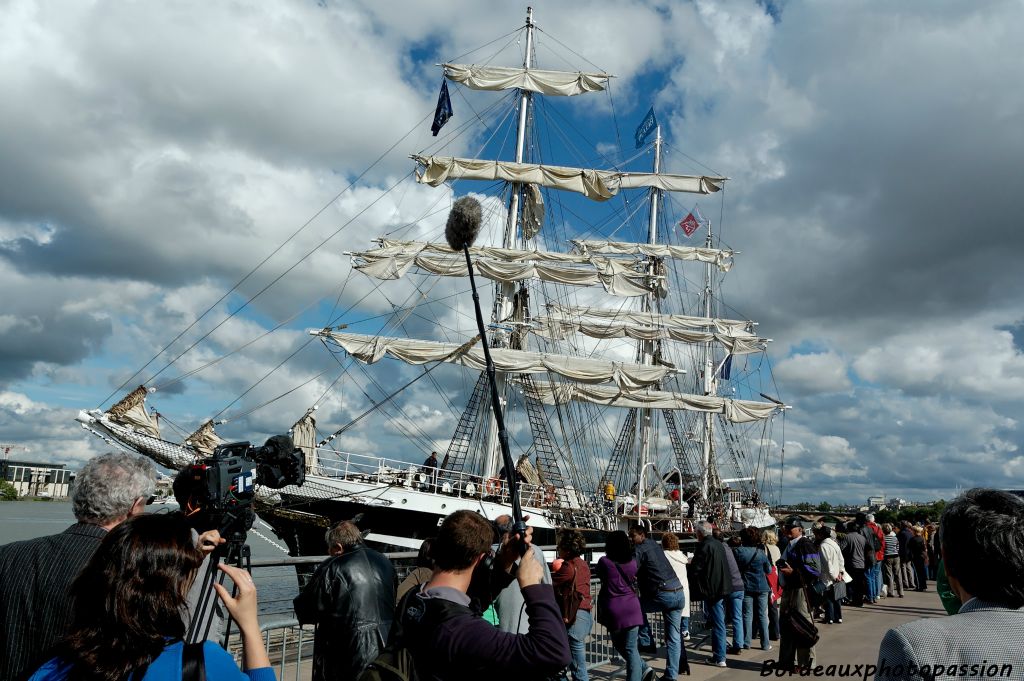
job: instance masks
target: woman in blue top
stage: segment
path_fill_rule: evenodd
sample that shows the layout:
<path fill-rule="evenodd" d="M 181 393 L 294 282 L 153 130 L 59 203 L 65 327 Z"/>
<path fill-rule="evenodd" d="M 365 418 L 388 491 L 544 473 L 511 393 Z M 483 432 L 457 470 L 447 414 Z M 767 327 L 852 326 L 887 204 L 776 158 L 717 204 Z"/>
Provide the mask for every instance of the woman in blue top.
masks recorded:
<path fill-rule="evenodd" d="M 769 587 L 766 576 L 771 572 L 771 567 L 761 541 L 761 531 L 752 527 L 746 527 L 741 534 L 742 546 L 733 549 L 737 565 L 742 575 L 744 586 L 743 611 L 745 648 L 749 649 L 755 613 L 760 634 L 762 650 L 772 650 L 768 634 L 768 601 Z"/>
<path fill-rule="evenodd" d="M 69 633 L 56 648 L 56 656 L 37 670 L 29 681 L 179 681 L 182 677 L 183 638 L 187 629 L 182 617 L 186 596 L 204 556 L 195 546 L 190 528 L 181 514 L 150 514 L 133 517 L 111 530 L 72 585 L 73 623 Z M 221 584 L 215 587 L 243 635 L 245 675 L 239 670 L 229 653 L 207 640 L 202 647 L 206 679 L 247 679 L 251 681 L 275 681 L 259 630 L 255 587 L 247 571 L 221 564 L 220 569 L 227 573 L 239 590 L 233 598 Z"/>

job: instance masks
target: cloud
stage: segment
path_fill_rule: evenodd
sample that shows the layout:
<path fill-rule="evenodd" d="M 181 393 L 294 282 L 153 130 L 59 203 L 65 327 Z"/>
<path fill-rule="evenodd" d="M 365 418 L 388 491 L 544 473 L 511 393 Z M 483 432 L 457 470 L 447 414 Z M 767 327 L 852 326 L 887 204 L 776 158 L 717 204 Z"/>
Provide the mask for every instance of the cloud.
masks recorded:
<path fill-rule="evenodd" d="M 0 366 L 0 439 L 50 443 L 83 456 L 103 445 L 79 438 L 70 418 L 78 407 L 95 404 L 156 355 L 138 378 L 163 386 L 151 401 L 187 431 L 201 418 L 224 411 L 226 436 L 255 439 L 284 429 L 320 396 L 319 425 L 330 434 L 422 370 L 383 362 L 365 371 L 308 339 L 304 329 L 348 322 L 355 332 L 451 339 L 475 334 L 465 280 L 434 282 L 424 303 L 421 274 L 383 284 L 351 271 L 346 252 L 371 248 L 373 236 L 438 240 L 453 193 L 410 183 L 407 153 L 429 149 L 449 135 L 453 153 L 511 155 L 508 123 L 488 107 L 511 96 L 454 91 L 456 116 L 438 139 L 428 133 L 442 60 L 520 64 L 524 45 L 508 32 L 524 23 L 523 7 L 455 1 L 442 7 L 374 2 L 246 2 L 222 5 L 179 0 L 145 8 L 99 0 L 66 6 L 16 0 L 0 7 L 0 87 L 5 92 L 0 143 Z M 543 67 L 603 68 L 615 74 L 610 95 L 537 104 L 532 153 L 601 165 L 649 163 L 631 156 L 631 127 L 654 104 L 667 141 L 664 166 L 673 172 L 721 172 L 731 178 L 725 193 L 698 201 L 724 243 L 741 251 L 722 285 L 723 314 L 758 320 L 776 365 L 769 393 L 797 406 L 770 433 L 776 455 L 784 442 L 789 460 L 782 496 L 853 501 L 879 489 L 906 497 L 949 494 L 959 483 L 1002 485 L 1022 472 L 1019 414 L 1024 402 L 1024 361 L 1021 357 L 1024 241 L 1015 220 L 1024 210 L 1013 181 L 1024 174 L 1023 97 L 1014 60 L 1024 12 L 1016 1 L 880 6 L 738 1 L 658 4 L 597 0 L 582 23 L 575 7 L 537 7 L 537 57 Z M 409 397 L 347 431 L 338 446 L 416 459 L 424 448 L 443 448 L 473 380 L 447 366 L 414 385 Z M 642 205 L 617 198 L 594 211 L 552 196 L 543 245 L 561 250 L 575 234 L 646 240 Z M 497 212 L 506 199 L 494 186 L 460 183 L 456 193 L 479 192 Z M 692 312 L 703 286 L 699 271 L 673 299 Z M 668 221 L 692 207 L 692 199 L 672 197 L 663 206 Z M 742 369 L 768 385 L 772 376 L 752 361 Z M 635 355 L 630 344 L 614 343 L 611 353 L 622 361 Z M 606 416 L 592 431 L 612 433 L 619 420 Z M 588 289 L 577 302 L 600 303 L 607 297 Z M 480 287 L 485 310 L 492 306 L 493 286 Z M 501 220 L 493 219 L 483 237 L 494 242 Z M 610 448 L 598 438 L 588 445 L 605 456 Z M 161 354 L 166 344 L 192 323 L 194 327 Z M 195 343 L 173 367 L 163 365 Z"/>
<path fill-rule="evenodd" d="M 818 393 L 838 392 L 848 389 L 851 384 L 846 363 L 843 359 L 833 352 L 822 352 L 820 353 L 796 354 L 781 360 L 775 368 L 775 374 L 790 393 L 804 395 L 812 395 Z"/>

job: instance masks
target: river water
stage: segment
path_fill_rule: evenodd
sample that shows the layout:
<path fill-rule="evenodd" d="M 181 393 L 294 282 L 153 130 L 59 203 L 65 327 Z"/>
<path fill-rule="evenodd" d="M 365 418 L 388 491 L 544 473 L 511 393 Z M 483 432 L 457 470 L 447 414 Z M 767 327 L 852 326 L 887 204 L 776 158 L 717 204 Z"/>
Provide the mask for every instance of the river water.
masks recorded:
<path fill-rule="evenodd" d="M 60 501 L 22 501 L 12 502 L 0 501 L 0 545 L 16 541 L 60 533 L 75 522 L 70 502 Z M 261 614 L 264 620 L 291 617 L 291 601 L 299 591 L 294 567 L 277 567 L 256 567 L 253 571 L 258 590 Z M 280 543 L 269 528 L 258 519 L 253 530 L 248 534 L 248 543 L 254 560 L 271 560 L 285 557 L 287 553 L 276 545 Z M 168 512 L 177 510 L 177 506 L 151 506 L 149 512 Z"/>

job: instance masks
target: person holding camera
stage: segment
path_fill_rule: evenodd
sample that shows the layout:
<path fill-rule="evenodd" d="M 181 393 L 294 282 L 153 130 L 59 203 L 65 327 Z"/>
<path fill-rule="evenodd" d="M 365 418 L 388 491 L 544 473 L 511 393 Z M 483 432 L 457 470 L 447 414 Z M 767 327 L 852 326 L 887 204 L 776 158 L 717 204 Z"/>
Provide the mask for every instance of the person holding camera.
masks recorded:
<path fill-rule="evenodd" d="M 446 516 L 430 551 L 435 567 L 430 581 L 417 591 L 409 592 L 399 607 L 400 639 L 412 654 L 420 681 L 516 680 L 540 678 L 557 673 L 570 662 L 570 652 L 565 626 L 551 586 L 542 583 L 543 569 L 531 548 L 532 528 L 523 537 L 513 532 L 505 533 L 498 551 L 491 549 L 495 529 L 487 519 L 473 511 L 461 510 Z M 479 609 L 471 607 L 473 591 L 483 589 L 476 595 L 483 606 L 514 579 L 519 582 L 530 627 L 527 634 L 515 634 L 501 631 L 482 618 Z"/>
<path fill-rule="evenodd" d="M 331 681 L 356 678 L 377 656 L 387 643 L 394 618 L 396 583 L 395 572 L 390 560 L 378 552 L 366 547 L 360 530 L 351 521 L 341 521 L 329 530 L 325 537 L 331 557 L 318 567 L 303 590 L 292 602 L 300 624 L 316 624 L 313 659 L 313 681 Z"/>
<path fill-rule="evenodd" d="M 266 652 L 257 616 L 257 594 L 253 580 L 245 570 L 224 564 L 219 566 L 238 588 L 233 598 L 221 583 L 214 586 L 242 634 L 244 675 L 226 650 L 209 641 L 186 646 L 183 640 L 187 628 L 181 616 L 187 592 L 197 574 L 204 555 L 195 545 L 191 529 L 181 514 L 149 514 L 132 517 L 107 533 L 94 555 L 74 581 L 71 592 L 75 605 L 72 624 L 67 636 L 55 647 L 56 655 L 37 670 L 28 681 L 103 681 L 126 678 L 141 681 L 167 681 L 194 678 L 274 681 L 275 677 Z"/>

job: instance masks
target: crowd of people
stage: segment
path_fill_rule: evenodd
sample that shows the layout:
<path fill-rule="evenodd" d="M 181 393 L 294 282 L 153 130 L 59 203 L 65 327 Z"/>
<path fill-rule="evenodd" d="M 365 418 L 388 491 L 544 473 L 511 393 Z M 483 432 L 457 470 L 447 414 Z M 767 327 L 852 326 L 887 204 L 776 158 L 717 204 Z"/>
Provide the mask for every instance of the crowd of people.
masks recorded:
<path fill-rule="evenodd" d="M 413 570 L 399 583 L 392 561 L 366 545 L 358 526 L 346 520 L 335 524 L 324 536 L 328 555 L 293 602 L 298 621 L 315 625 L 312 681 L 389 678 L 383 671 L 410 667 L 421 680 L 560 678 L 589 681 L 585 645 L 599 623 L 623 660 L 628 681 L 673 680 L 689 671 L 690 610 L 699 607 L 710 647 L 709 665 L 723 667 L 757 643 L 761 651 L 778 649 L 777 670 L 808 673 L 816 666 L 815 642 L 843 623 L 843 607 L 863 608 L 912 590 L 926 591 L 933 580 L 951 618 L 908 623 L 886 633 L 879 652 L 877 679 L 918 678 L 921 667 L 1003 660 L 1024 672 L 1024 500 L 1009 493 L 970 489 L 947 507 L 940 524 L 877 524 L 869 513 L 837 526 L 789 521 L 780 531 L 752 528 L 726 534 L 706 520 L 696 521 L 694 553 L 685 553 L 673 532 L 654 538 L 642 524 L 606 534 L 604 547 L 589 548 L 579 529 L 559 531 L 555 558 L 549 565 L 531 536 L 506 515 L 490 520 L 475 511 L 459 510 L 444 518 L 435 536 L 423 542 Z M 203 574 L 222 538 L 190 513 L 144 514 L 154 488 L 153 466 L 127 454 L 108 454 L 89 461 L 76 480 L 71 499 L 77 523 L 61 534 L 0 546 L 0 681 L 47 680 L 161 681 L 165 679 L 245 678 L 264 681 L 275 678 L 258 625 L 256 587 L 246 570 L 213 561 L 234 586 L 231 592 Z M 204 592 L 213 589 L 242 639 L 241 665 L 194 623 L 218 616 L 215 608 L 205 608 Z M 1006 634 L 981 641 L 964 632 L 993 625 Z M 650 662 L 662 645 L 665 660 L 660 673 Z M 650 617 L 661 614 L 661 637 L 653 636 Z M 587 558 L 594 548 L 604 551 L 594 565 Z M 592 568 L 600 589 L 592 591 Z"/>

